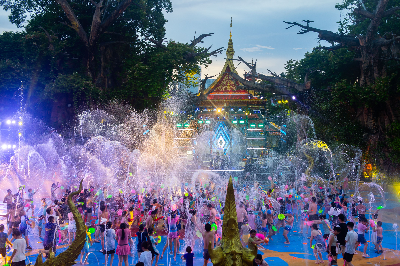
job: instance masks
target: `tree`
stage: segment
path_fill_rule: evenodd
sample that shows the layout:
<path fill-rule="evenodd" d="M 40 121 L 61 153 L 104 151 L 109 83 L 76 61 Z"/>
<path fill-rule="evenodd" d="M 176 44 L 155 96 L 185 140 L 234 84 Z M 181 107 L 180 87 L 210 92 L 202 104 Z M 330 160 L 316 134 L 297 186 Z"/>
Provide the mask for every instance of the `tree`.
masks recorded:
<path fill-rule="evenodd" d="M 299 82 L 303 81 L 306 75 L 312 83 L 310 98 L 312 109 L 317 110 L 328 117 L 330 121 L 326 122 L 321 128 L 329 129 L 332 135 L 347 143 L 363 142 L 371 157 L 379 158 L 378 162 L 386 171 L 393 162 L 391 153 L 397 152 L 390 143 L 397 143 L 395 139 L 389 140 L 388 132 L 394 132 L 397 127 L 392 126 L 399 122 L 400 77 L 399 73 L 400 67 L 398 58 L 400 35 L 398 16 L 400 1 L 376 0 L 346 0 L 341 4 L 335 6 L 339 9 L 348 11 L 347 17 L 341 22 L 338 33 L 324 30 L 309 26 L 312 21 L 305 20 L 303 24 L 295 22 L 284 22 L 290 25 L 288 28 L 295 26 L 301 27 L 299 34 L 314 32 L 318 33 L 319 39 L 332 43 L 330 47 L 316 47 L 312 53 L 306 54 L 305 58 L 299 61 L 290 61 L 287 65 L 287 77 L 294 78 Z M 345 137 L 337 128 L 344 127 L 348 132 L 349 137 Z M 353 131 L 348 127 L 353 125 Z"/>
<path fill-rule="evenodd" d="M 129 0 L 117 1 L 119 0 L 100 0 L 97 2 L 93 0 L 89 1 L 83 0 L 72 1 L 62 0 L 47 1 L 37 0 L 32 1 L 16 0 L 11 1 L 5 0 L 1 0 L 0 3 L 5 10 L 11 10 L 10 21 L 21 27 L 28 13 L 32 17 L 29 22 L 33 27 L 39 21 L 48 20 L 47 29 L 41 25 L 42 29 L 47 33 L 51 43 L 51 30 L 58 25 L 72 29 L 78 37 L 84 49 L 83 58 L 82 62 L 88 76 L 98 85 L 104 85 L 104 74 L 102 71 L 102 52 L 107 45 L 123 44 L 132 45 L 139 41 L 140 37 L 160 39 L 163 37 L 165 32 L 164 25 L 166 21 L 162 13 L 163 9 L 170 13 L 172 10 L 170 0 L 137 1 Z M 70 32 L 66 38 L 74 38 Z"/>
<path fill-rule="evenodd" d="M 149 0 L 145 1 L 121 0 L 44 0 L 0 0 L 0 4 L 6 10 L 11 11 L 10 21 L 26 30 L 21 36 L 21 41 L 24 51 L 31 56 L 18 59 L 27 68 L 23 71 L 28 78 L 27 83 L 28 109 L 37 111 L 43 108 L 41 117 L 52 121 L 52 125 L 57 127 L 66 120 L 62 117 L 70 117 L 74 112 L 63 115 L 56 114 L 66 110 L 73 103 L 75 112 L 79 106 L 94 104 L 116 98 L 121 101 L 131 103 L 137 110 L 157 106 L 163 97 L 167 95 L 168 83 L 172 80 L 185 81 L 185 76 L 181 74 L 188 70 L 192 71 L 198 68 L 198 64 L 208 64 L 210 56 L 219 52 L 197 46 L 203 39 L 211 34 L 201 35 L 196 39 L 187 43 L 164 42 L 165 28 L 164 11 L 172 12 L 170 0 Z M 61 117 L 55 121 L 49 117 Z"/>
<path fill-rule="evenodd" d="M 361 4 L 359 0 L 347 0 L 341 5 L 336 5 L 340 9 L 351 9 L 349 21 L 355 22 L 353 25 L 342 24 L 342 27 L 338 33 L 319 29 L 309 26 L 310 21 L 306 21 L 306 25 L 295 22 L 284 22 L 290 25 L 288 28 L 295 26 L 299 26 L 302 30 L 298 34 L 304 34 L 308 32 L 317 32 L 320 39 L 331 43 L 332 47 L 321 47 L 318 49 L 324 49 L 333 50 L 345 47 L 351 50 L 356 50 L 359 56 L 354 59 L 360 62 L 360 77 L 359 82 L 361 86 L 374 84 L 376 79 L 387 76 L 387 69 L 386 65 L 388 60 L 397 60 L 400 37 L 393 32 L 387 32 L 387 27 L 385 27 L 384 19 L 388 19 L 397 18 L 397 14 L 400 10 L 400 6 L 388 6 L 389 0 L 368 1 L 369 6 L 371 11 L 368 11 L 365 5 Z"/>

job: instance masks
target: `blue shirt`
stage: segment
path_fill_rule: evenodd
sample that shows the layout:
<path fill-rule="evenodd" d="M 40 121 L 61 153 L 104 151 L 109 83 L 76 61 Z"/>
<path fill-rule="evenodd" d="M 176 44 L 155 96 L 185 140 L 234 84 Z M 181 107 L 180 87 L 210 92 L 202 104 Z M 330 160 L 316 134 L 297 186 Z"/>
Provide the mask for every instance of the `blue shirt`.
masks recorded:
<path fill-rule="evenodd" d="M 5 248 L 6 246 L 6 240 L 8 239 L 8 235 L 6 233 L 2 232 L 0 232 L 0 248 Z"/>
<path fill-rule="evenodd" d="M 45 228 L 45 234 L 43 242 L 43 245 L 48 245 L 54 241 L 55 237 L 55 231 L 57 227 L 57 224 L 53 223 L 46 223 Z"/>
<path fill-rule="evenodd" d="M 19 230 L 20 230 L 22 234 L 25 234 L 25 230 L 27 230 L 27 224 L 28 218 L 25 214 L 25 216 L 21 216 L 21 222 L 19 226 Z"/>
<path fill-rule="evenodd" d="M 184 257 L 186 261 L 186 266 L 193 266 L 193 263 L 194 253 L 188 253 L 184 254 Z"/>

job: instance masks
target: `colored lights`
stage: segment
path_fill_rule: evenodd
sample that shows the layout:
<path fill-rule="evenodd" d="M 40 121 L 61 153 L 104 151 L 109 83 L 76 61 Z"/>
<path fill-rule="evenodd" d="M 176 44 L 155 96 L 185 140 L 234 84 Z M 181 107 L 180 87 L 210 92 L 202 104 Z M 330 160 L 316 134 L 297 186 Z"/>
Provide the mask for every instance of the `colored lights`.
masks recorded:
<path fill-rule="evenodd" d="M 246 122 L 244 120 L 239 120 L 241 121 L 238 123 L 243 124 Z"/>
<path fill-rule="evenodd" d="M 184 125 L 185 128 L 189 127 L 189 125 L 190 124 L 186 123 Z"/>
<path fill-rule="evenodd" d="M 250 124 L 250 127 L 255 128 L 257 126 L 254 124 Z"/>
<path fill-rule="evenodd" d="M 258 124 L 258 128 L 259 126 L 261 128 L 265 126 L 262 124 Z"/>
<path fill-rule="evenodd" d="M 183 127 L 182 126 L 182 124 L 178 123 L 176 126 L 179 128 Z"/>
<path fill-rule="evenodd" d="M 199 125 L 200 124 L 203 124 L 205 122 L 201 120 L 198 120 Z"/>
<path fill-rule="evenodd" d="M 235 120 L 231 122 L 234 124 L 238 124 L 236 123 L 239 121 Z"/>
<path fill-rule="evenodd" d="M 212 122 L 210 120 L 206 120 L 205 122 L 206 124 L 210 124 Z"/>

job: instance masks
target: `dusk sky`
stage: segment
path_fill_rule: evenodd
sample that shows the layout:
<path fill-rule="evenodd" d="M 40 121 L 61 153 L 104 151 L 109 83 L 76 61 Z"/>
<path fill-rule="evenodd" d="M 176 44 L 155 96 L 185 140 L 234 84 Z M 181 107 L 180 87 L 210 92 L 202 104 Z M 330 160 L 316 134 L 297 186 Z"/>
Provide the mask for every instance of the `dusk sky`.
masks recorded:
<path fill-rule="evenodd" d="M 290 59 L 301 59 L 307 51 L 318 45 L 317 33 L 310 33 L 301 35 L 297 34 L 299 28 L 294 27 L 286 30 L 287 25 L 282 21 L 292 21 L 301 22 L 306 19 L 315 21 L 312 26 L 323 29 L 336 31 L 338 27 L 337 23 L 345 14 L 335 9 L 335 5 L 339 0 L 277 0 L 172 0 L 173 12 L 165 15 L 169 22 L 166 24 L 167 38 L 181 42 L 189 42 L 193 37 L 203 33 L 214 33 L 212 37 L 207 37 L 203 45 L 207 47 L 211 45 L 215 48 L 223 47 L 226 49 L 229 37 L 230 25 L 230 18 L 233 17 L 232 37 L 235 51 L 235 57 L 240 56 L 249 62 L 253 59 L 257 59 L 258 72 L 267 74 L 267 68 L 279 74 L 284 71 L 284 65 Z M 222 68 L 226 56 L 225 51 L 217 57 L 212 57 L 213 63 L 209 68 L 203 69 L 202 74 L 217 75 Z M 0 10 L 0 32 L 7 30 L 16 30 L 15 26 L 8 22 L 7 13 Z M 247 68 L 242 64 L 236 63 L 239 74 L 243 74 Z M 325 43 L 321 44 L 330 45 Z"/>

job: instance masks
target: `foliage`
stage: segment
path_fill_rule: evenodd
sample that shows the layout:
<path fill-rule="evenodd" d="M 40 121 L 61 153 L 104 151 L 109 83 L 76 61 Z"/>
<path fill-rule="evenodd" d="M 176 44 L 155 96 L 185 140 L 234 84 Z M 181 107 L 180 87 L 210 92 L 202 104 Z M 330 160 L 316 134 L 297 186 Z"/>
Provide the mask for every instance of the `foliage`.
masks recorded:
<path fill-rule="evenodd" d="M 164 12 L 172 12 L 171 0 L 152 0 L 142 1 L 120 0 L 97 0 L 93 1 L 79 0 L 70 1 L 58 0 L 0 0 L 0 6 L 11 12 L 10 21 L 25 30 L 20 33 L 3 33 L 0 37 L 0 43 L 4 50 L 0 55 L 0 93 L 5 102 L 13 96 L 23 80 L 25 87 L 25 92 L 28 110 L 50 123 L 49 111 L 55 99 L 60 102 L 63 97 L 68 104 L 73 104 L 75 108 L 116 100 L 130 104 L 137 110 L 156 107 L 164 97 L 168 97 L 168 84 L 173 81 L 187 83 L 194 83 L 186 73 L 198 72 L 199 64 L 209 64 L 210 51 L 188 43 L 181 43 L 170 41 L 167 45 L 161 44 L 165 34 L 165 23 Z M 71 12 L 64 8 L 61 4 L 69 4 Z M 76 22 L 70 19 L 71 14 L 76 16 Z M 101 15 L 95 15 L 100 9 Z M 101 6 L 95 7 L 102 2 Z"/>
<path fill-rule="evenodd" d="M 366 10 L 370 12 L 374 12 L 376 8 L 378 1 L 376 0 L 343 0 L 342 4 L 336 4 L 335 7 L 339 10 L 344 10 L 346 14 L 345 18 L 339 24 L 339 32 L 355 36 L 360 35 L 365 35 L 370 21 L 371 20 L 364 17 L 358 13 L 354 12 L 356 8 L 365 6 Z M 388 33 L 397 34 L 397 36 L 400 32 L 400 22 L 397 16 L 387 16 L 381 23 L 377 30 L 377 34 L 383 36 Z M 392 0 L 388 1 L 387 10 L 395 7 L 400 6 L 400 0 Z"/>
<path fill-rule="evenodd" d="M 74 73 L 70 75 L 59 74 L 55 79 L 54 82 L 46 86 L 44 92 L 44 97 L 51 100 L 56 101 L 59 96 L 63 94 L 71 94 L 73 103 L 75 108 L 78 108 L 81 104 L 86 103 L 94 102 L 99 99 L 100 95 L 100 90 L 94 86 L 94 85 L 88 78 L 77 73 Z"/>
<path fill-rule="evenodd" d="M 388 130 L 387 135 L 388 139 L 387 142 L 392 151 L 390 154 L 392 160 L 398 163 L 400 163 L 400 123 L 398 122 L 394 122 L 396 123 L 392 123 Z"/>
<path fill-rule="evenodd" d="M 398 15 L 394 12 L 400 4 L 399 0 L 389 1 L 385 9 L 380 9 L 379 14 L 375 12 L 379 3 L 382 4 L 383 0 L 344 0 L 341 4 L 337 4 L 336 8 L 346 11 L 346 17 L 340 22 L 338 33 L 329 32 L 294 23 L 288 24 L 300 26 L 304 32 L 313 31 L 318 32 L 323 35 L 322 39 L 329 38 L 336 40 L 332 44 L 341 44 L 330 48 L 322 47 L 316 47 L 311 53 L 307 53 L 303 59 L 297 61 L 291 60 L 287 62 L 285 76 L 303 84 L 305 77 L 312 83 L 311 89 L 303 94 L 304 102 L 314 121 L 317 134 L 319 138 L 329 141 L 337 141 L 359 146 L 375 158 L 382 158 L 387 164 L 389 153 L 392 162 L 400 162 L 398 137 L 400 133 L 398 126 L 399 117 L 397 111 L 393 113 L 391 110 L 397 110 L 396 101 L 400 96 L 400 65 L 397 59 L 399 52 L 396 36 L 400 34 Z M 377 15 L 380 21 L 372 21 Z"/>
<path fill-rule="evenodd" d="M 307 75 L 312 84 L 311 91 L 302 97 L 306 99 L 306 103 L 312 110 L 309 115 L 314 121 L 318 138 L 330 141 L 337 141 L 357 145 L 362 145 L 362 134 L 359 133 L 360 126 L 354 122 L 354 115 L 348 111 L 352 104 L 352 98 L 348 96 L 353 94 L 348 91 L 348 87 L 357 86 L 356 80 L 359 72 L 356 64 L 353 60 L 354 53 L 345 49 L 340 49 L 334 52 L 318 49 L 314 49 L 311 53 L 306 53 L 304 58 L 298 61 L 294 60 L 288 61 L 285 67 L 286 71 L 286 77 L 302 83 L 304 82 L 303 78 Z"/>

